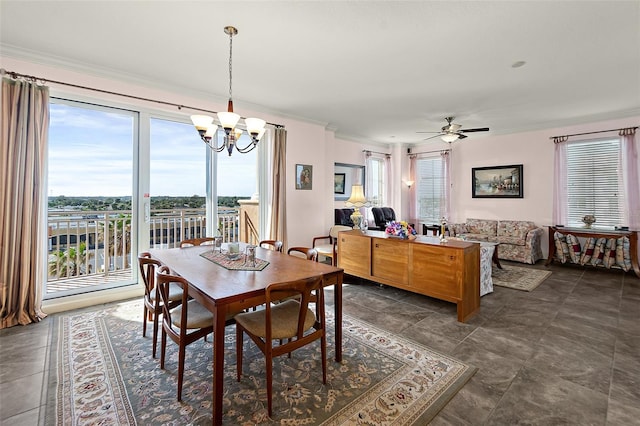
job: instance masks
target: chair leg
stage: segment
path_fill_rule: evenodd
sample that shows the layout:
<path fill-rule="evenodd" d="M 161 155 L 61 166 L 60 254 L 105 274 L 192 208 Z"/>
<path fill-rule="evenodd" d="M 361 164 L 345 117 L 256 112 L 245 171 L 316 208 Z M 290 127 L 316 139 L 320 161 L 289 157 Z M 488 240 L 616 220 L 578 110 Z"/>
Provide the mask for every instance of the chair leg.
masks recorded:
<path fill-rule="evenodd" d="M 272 387 L 273 389 L 272 382 L 272 359 L 271 344 L 272 343 L 268 342 L 266 348 L 265 354 L 266 372 L 267 392 L 268 414 L 270 418 L 272 415 Z"/>
<path fill-rule="evenodd" d="M 147 308 L 145 304 L 143 307 L 143 331 L 142 336 L 145 337 L 146 337 L 147 322 Z"/>
<path fill-rule="evenodd" d="M 236 351 L 237 357 L 236 355 L 237 371 L 237 381 L 241 381 L 242 372 L 243 350 L 243 332 L 240 326 L 236 324 Z"/>
<path fill-rule="evenodd" d="M 152 356 L 155 360 L 156 356 L 156 351 L 158 332 L 158 316 L 157 310 L 155 314 L 154 312 L 153 321 L 153 345 Z"/>
<path fill-rule="evenodd" d="M 179 344 L 178 377 L 177 401 L 181 401 L 181 397 L 183 384 L 184 366 L 185 360 L 185 347 L 183 343 Z"/>
<path fill-rule="evenodd" d="M 160 368 L 164 369 L 165 358 L 166 346 L 167 335 L 165 330 L 163 326 L 161 337 L 161 349 Z"/>
<path fill-rule="evenodd" d="M 327 378 L 327 373 L 326 360 L 327 356 L 326 333 L 322 335 L 321 340 L 321 348 L 322 364 L 323 380 L 323 384 L 326 384 Z"/>

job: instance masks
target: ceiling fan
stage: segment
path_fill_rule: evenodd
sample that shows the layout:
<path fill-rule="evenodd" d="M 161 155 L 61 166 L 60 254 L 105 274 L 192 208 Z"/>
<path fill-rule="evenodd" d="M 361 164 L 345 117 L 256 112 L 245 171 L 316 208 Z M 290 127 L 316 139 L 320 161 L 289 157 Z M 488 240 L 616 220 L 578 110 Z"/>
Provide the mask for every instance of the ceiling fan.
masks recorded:
<path fill-rule="evenodd" d="M 464 129 L 460 129 L 461 125 L 453 123 L 452 122 L 456 117 L 446 117 L 447 125 L 443 126 L 440 132 L 426 132 L 420 131 L 416 133 L 438 133 L 435 135 L 425 139 L 426 140 L 434 138 L 439 136 L 444 141 L 450 143 L 458 139 L 462 139 L 468 137 L 464 133 L 480 132 L 485 131 L 489 131 L 489 127 L 480 128 Z"/>

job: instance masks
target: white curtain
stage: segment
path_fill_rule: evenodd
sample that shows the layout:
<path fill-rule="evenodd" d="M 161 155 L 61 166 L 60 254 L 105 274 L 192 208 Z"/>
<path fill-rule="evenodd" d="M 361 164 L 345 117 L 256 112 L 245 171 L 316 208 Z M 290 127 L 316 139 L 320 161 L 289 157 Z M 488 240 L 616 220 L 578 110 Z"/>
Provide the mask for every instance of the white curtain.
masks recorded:
<path fill-rule="evenodd" d="M 640 229 L 640 183 L 638 170 L 640 167 L 638 153 L 637 141 L 635 136 L 636 132 L 636 128 L 630 128 L 620 130 L 620 141 L 621 145 L 620 158 L 620 163 L 622 167 L 623 176 L 624 192 L 626 196 L 626 204 L 623 208 L 623 212 L 625 221 L 631 230 L 636 230 Z"/>
<path fill-rule="evenodd" d="M 441 199 L 440 205 L 441 217 L 446 219 L 448 222 L 450 217 L 451 211 L 451 201 L 450 203 L 451 195 L 451 188 L 450 165 L 451 165 L 450 158 L 450 150 L 445 150 L 440 153 L 442 160 L 442 183 L 443 187 L 441 192 L 443 199 Z"/>
<path fill-rule="evenodd" d="M 566 143 L 567 137 L 555 137 L 553 140 L 555 145 L 554 160 L 554 179 L 552 217 L 553 225 L 565 225 L 567 220 L 567 177 L 566 172 L 567 156 Z"/>
<path fill-rule="evenodd" d="M 416 186 L 417 180 L 416 175 L 417 157 L 416 153 L 409 156 L 409 179 L 415 183 L 409 189 L 409 217 L 416 221 L 416 223 L 419 222 L 417 203 L 417 195 Z"/>
<path fill-rule="evenodd" d="M 373 166 L 372 168 L 373 161 L 378 161 L 383 158 L 384 169 L 383 182 L 383 189 L 382 198 L 376 207 L 391 206 L 390 203 L 393 196 L 393 186 L 391 168 L 391 154 L 374 153 L 370 151 L 364 151 L 365 159 L 365 197 L 370 200 L 374 194 L 371 193 L 376 177 L 372 174 Z M 370 208 L 368 208 L 365 216 L 369 223 L 374 223 L 374 219 Z"/>

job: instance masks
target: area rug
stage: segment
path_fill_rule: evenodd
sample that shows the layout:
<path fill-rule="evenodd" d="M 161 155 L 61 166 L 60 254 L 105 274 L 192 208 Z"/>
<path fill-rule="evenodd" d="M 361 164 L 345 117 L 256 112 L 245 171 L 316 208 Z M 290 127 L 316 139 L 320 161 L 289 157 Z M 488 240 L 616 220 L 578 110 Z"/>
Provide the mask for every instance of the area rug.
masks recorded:
<path fill-rule="evenodd" d="M 547 278 L 553 273 L 545 270 L 502 264 L 502 269 L 497 268 L 494 264 L 492 271 L 492 280 L 494 285 L 525 291 L 532 291 L 537 287 Z"/>
<path fill-rule="evenodd" d="M 241 382 L 236 382 L 235 331 L 233 326 L 228 327 L 225 339 L 225 368 L 223 404 L 223 423 L 231 425 L 277 424 L 284 425 L 426 425 L 476 371 L 474 367 L 345 315 L 343 319 L 343 361 L 339 364 L 334 361 L 333 319 L 328 317 L 329 339 L 327 385 L 322 384 L 319 344 L 311 344 L 294 352 L 292 358 L 280 357 L 274 360 L 274 376 L 273 417 L 267 417 L 263 356 L 249 340 L 245 341 L 244 374 Z M 159 360 L 151 357 L 152 338 L 141 336 L 142 303 L 128 301 L 101 309 L 57 315 L 51 366 L 50 390 L 57 398 L 47 409 L 46 425 L 116 424 L 121 425 L 188 425 L 211 424 L 212 351 L 211 338 L 193 343 L 187 347 L 182 403 L 176 401 L 177 365 L 177 346 L 168 341 L 165 370 L 159 369 Z"/>

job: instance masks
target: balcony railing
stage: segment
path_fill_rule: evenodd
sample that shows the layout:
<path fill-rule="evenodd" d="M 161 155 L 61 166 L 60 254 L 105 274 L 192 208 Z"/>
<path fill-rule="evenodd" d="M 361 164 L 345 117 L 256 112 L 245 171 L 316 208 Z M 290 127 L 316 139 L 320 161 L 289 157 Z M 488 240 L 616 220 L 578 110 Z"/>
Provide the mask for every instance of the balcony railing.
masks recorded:
<path fill-rule="evenodd" d="M 57 292 L 76 289 L 82 285 L 91 286 L 121 280 L 131 280 L 131 211 L 72 211 L 56 212 L 50 211 L 48 217 L 48 272 L 47 295 Z M 149 227 L 149 247 L 154 248 L 169 248 L 178 247 L 181 240 L 206 236 L 206 209 L 162 209 L 151 211 Z M 238 210 L 234 209 L 225 209 L 218 212 L 218 231 L 225 242 L 238 241 L 240 224 Z"/>

